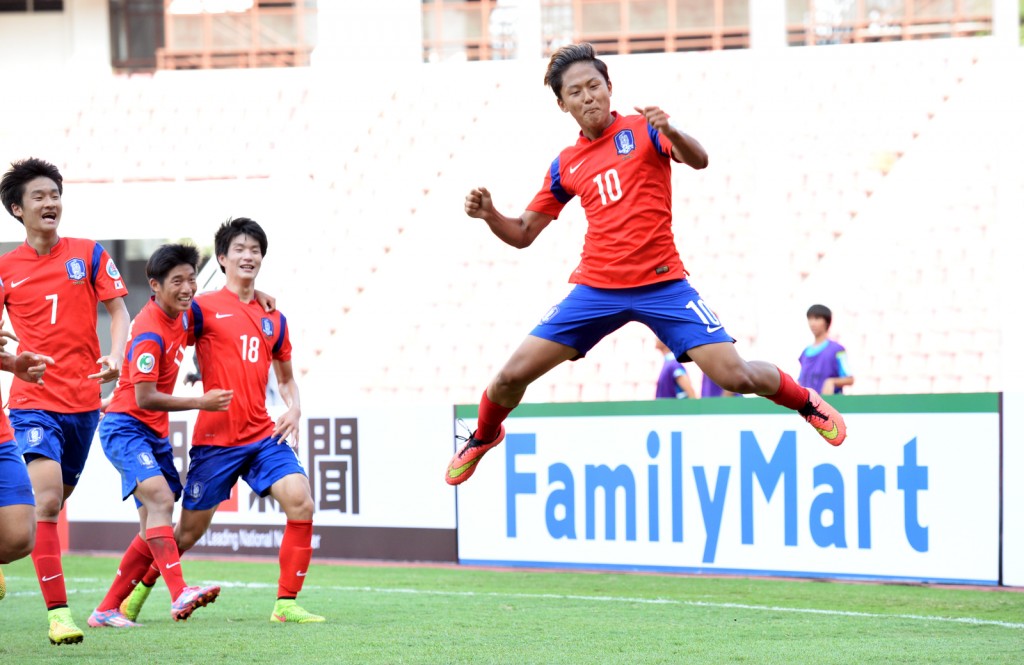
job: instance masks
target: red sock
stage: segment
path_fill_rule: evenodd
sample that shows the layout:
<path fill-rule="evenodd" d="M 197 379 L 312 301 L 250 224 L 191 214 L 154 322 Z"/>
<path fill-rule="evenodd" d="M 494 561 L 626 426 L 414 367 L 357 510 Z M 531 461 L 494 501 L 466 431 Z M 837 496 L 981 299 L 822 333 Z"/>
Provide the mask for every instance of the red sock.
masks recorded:
<path fill-rule="evenodd" d="M 186 586 L 181 569 L 179 552 L 174 537 L 172 526 L 162 526 L 147 529 L 146 533 L 147 541 L 152 552 L 155 565 L 164 578 L 170 592 L 172 601 L 178 598 L 182 590 Z"/>
<path fill-rule="evenodd" d="M 61 560 L 61 551 L 56 522 L 38 521 L 35 546 L 31 554 L 36 571 L 44 601 L 48 609 L 67 606 L 67 595 Z"/>
<path fill-rule="evenodd" d="M 279 553 L 280 572 L 278 598 L 295 598 L 301 589 L 311 560 L 312 550 L 311 545 L 313 526 L 312 520 L 288 520 L 286 526 Z"/>
<path fill-rule="evenodd" d="M 104 611 L 119 608 L 122 602 L 131 593 L 153 561 L 153 556 L 145 540 L 137 534 L 121 559 L 116 576 L 107 594 L 97 607 L 97 611 Z"/>
<path fill-rule="evenodd" d="M 485 390 L 480 401 L 476 434 L 476 438 L 481 441 L 488 442 L 492 441 L 497 437 L 501 423 L 505 420 L 508 415 L 513 409 L 502 406 L 493 402 L 489 399 Z"/>
<path fill-rule="evenodd" d="M 151 564 L 142 579 L 142 583 L 146 586 L 152 587 L 160 576 L 160 570 L 156 568 L 155 564 Z"/>
<path fill-rule="evenodd" d="M 777 367 L 780 375 L 780 386 L 777 392 L 773 395 L 765 395 L 766 398 L 780 405 L 790 409 L 798 411 L 806 405 L 809 398 L 809 394 L 807 389 L 801 386 L 790 376 Z"/>

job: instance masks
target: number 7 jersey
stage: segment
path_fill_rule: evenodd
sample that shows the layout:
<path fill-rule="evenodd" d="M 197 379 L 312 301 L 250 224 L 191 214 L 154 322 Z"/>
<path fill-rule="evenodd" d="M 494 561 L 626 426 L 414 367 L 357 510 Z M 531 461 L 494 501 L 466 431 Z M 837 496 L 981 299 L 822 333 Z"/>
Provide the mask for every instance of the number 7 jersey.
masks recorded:
<path fill-rule="evenodd" d="M 97 307 L 100 302 L 127 295 L 123 280 L 115 264 L 101 245 L 92 240 L 61 237 L 48 254 L 40 255 L 26 242 L 0 258 L 0 275 L 5 285 L 4 304 L 15 333 L 19 339 L 19 350 L 51 356 L 55 363 L 47 368 L 42 386 L 14 378 L 11 389 L 10 409 L 37 409 L 66 413 L 78 413 L 100 409 L 100 384 L 87 376 L 101 371 L 96 361 L 101 355 L 97 329 Z"/>
<path fill-rule="evenodd" d="M 285 316 L 278 311 L 268 313 L 254 300 L 244 304 L 231 290 L 224 288 L 218 291 L 197 295 L 193 301 L 191 322 L 204 391 L 222 389 L 234 391 L 229 408 L 226 412 L 199 411 L 191 444 L 225 446 L 246 445 L 272 436 L 274 424 L 266 409 L 266 392 L 272 360 L 290 361 L 292 349 Z"/>

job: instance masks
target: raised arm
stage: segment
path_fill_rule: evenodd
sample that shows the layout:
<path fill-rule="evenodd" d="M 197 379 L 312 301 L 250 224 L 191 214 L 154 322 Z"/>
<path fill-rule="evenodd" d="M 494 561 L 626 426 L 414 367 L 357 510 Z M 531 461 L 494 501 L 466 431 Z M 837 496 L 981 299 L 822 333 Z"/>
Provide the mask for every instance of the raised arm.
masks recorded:
<path fill-rule="evenodd" d="M 506 216 L 498 212 L 494 207 L 491 195 L 485 187 L 478 187 L 470 191 L 465 200 L 465 211 L 468 216 L 484 220 L 495 235 L 505 243 L 517 248 L 529 247 L 543 229 L 555 218 L 552 216 L 528 210 L 516 218 Z"/>
<path fill-rule="evenodd" d="M 670 122 L 668 114 L 655 105 L 645 107 L 634 107 L 637 112 L 645 117 L 651 126 L 669 139 L 672 144 L 673 158 L 698 170 L 706 168 L 709 163 L 708 154 L 701 144 L 694 138 L 681 131 Z"/>

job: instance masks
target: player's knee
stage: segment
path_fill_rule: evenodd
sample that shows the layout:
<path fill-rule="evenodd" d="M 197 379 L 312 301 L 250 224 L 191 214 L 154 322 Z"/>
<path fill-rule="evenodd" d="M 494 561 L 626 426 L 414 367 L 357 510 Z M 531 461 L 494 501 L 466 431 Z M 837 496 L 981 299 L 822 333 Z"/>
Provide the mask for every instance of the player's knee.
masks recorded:
<path fill-rule="evenodd" d="M 4 542 L 0 549 L 0 563 L 9 563 L 23 558 L 31 554 L 34 544 L 34 531 L 30 529 L 24 529 L 17 532 L 11 532 L 5 533 Z"/>
<path fill-rule="evenodd" d="M 35 497 L 36 506 L 35 513 L 37 521 L 57 521 L 62 506 L 63 498 L 61 494 L 57 492 L 38 492 Z"/>
<path fill-rule="evenodd" d="M 306 521 L 313 519 L 314 509 L 314 501 L 308 492 L 296 492 L 289 493 L 287 500 L 287 504 L 283 506 L 288 519 Z"/>
<path fill-rule="evenodd" d="M 505 367 L 499 372 L 492 382 L 492 386 L 498 395 L 521 392 L 528 387 L 528 380 L 513 369 Z"/>

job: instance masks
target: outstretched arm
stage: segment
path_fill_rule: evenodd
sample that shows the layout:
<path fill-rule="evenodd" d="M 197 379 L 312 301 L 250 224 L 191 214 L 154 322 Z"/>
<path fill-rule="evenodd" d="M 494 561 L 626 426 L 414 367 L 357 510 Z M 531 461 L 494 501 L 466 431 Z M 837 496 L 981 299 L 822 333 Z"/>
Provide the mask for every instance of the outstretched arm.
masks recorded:
<path fill-rule="evenodd" d="M 673 158 L 696 169 L 704 169 L 709 165 L 708 153 L 698 141 L 671 124 L 668 114 L 655 105 L 646 107 L 634 107 L 637 112 L 645 117 L 650 125 L 671 141 L 673 148 Z"/>
<path fill-rule="evenodd" d="M 474 189 L 465 197 L 465 211 L 468 216 L 484 220 L 495 235 L 504 242 L 516 248 L 524 248 L 530 246 L 543 229 L 555 218 L 551 216 L 528 210 L 517 218 L 508 217 L 498 212 L 495 208 L 489 191 L 482 186 Z"/>

